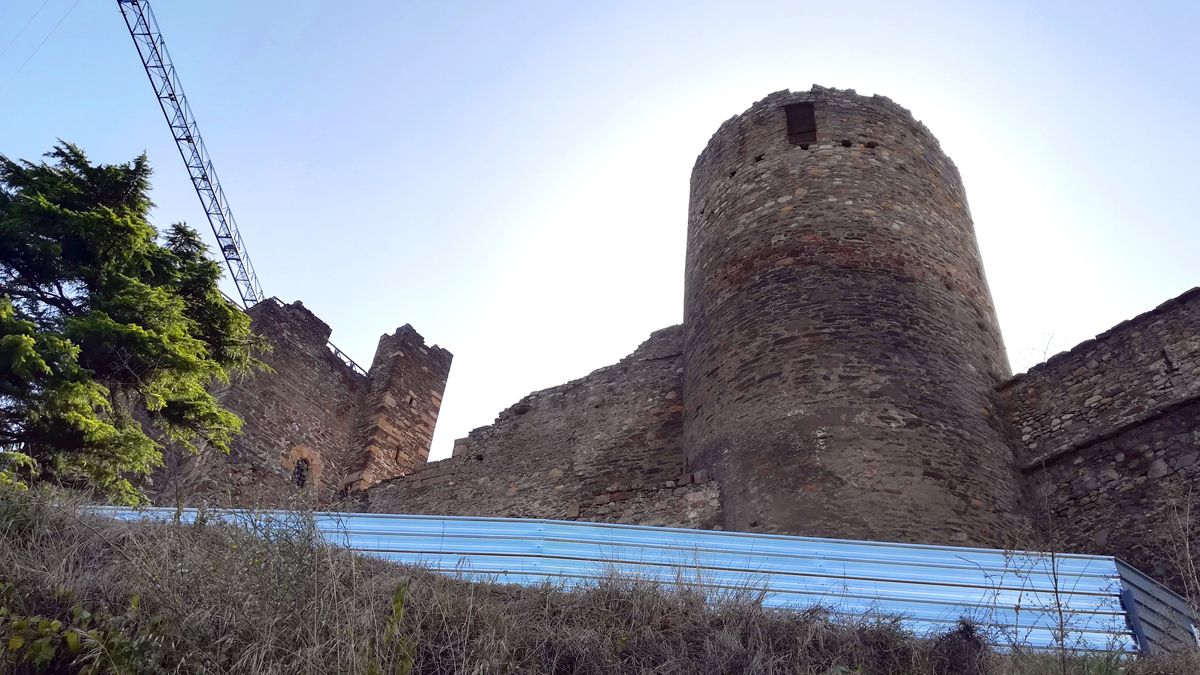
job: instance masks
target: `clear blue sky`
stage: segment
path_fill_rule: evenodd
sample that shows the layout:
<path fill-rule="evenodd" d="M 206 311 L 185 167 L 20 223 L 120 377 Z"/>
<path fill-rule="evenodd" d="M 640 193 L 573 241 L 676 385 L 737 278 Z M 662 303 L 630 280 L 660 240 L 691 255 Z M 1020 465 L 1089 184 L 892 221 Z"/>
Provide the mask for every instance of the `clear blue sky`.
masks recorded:
<path fill-rule="evenodd" d="M 820 84 L 891 96 L 928 124 L 962 171 L 1012 364 L 1017 372 L 1197 284 L 1200 236 L 1194 200 L 1200 180 L 1200 4 L 1188 2 L 803 3 L 799 2 L 273 2 L 160 0 L 153 5 L 267 294 L 301 300 L 334 327 L 333 341 L 366 365 L 379 336 L 406 322 L 456 355 L 433 454 L 448 455 L 451 443 L 530 391 L 561 383 L 618 360 L 654 330 L 681 319 L 684 236 L 690 166 L 718 124 L 771 91 Z M 3 0 L 0 11 L 0 154 L 34 159 L 60 138 L 82 145 L 96 161 L 125 161 L 146 150 L 155 168 L 156 223 L 184 220 L 208 233 L 206 223 L 113 0 Z"/>

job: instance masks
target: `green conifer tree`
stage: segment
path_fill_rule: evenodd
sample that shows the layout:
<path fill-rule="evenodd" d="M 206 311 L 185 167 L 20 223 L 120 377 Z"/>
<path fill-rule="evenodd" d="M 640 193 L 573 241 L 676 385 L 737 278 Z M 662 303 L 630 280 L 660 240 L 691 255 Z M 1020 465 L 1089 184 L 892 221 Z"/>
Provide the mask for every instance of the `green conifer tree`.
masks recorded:
<path fill-rule="evenodd" d="M 224 298 L 218 287 L 221 267 L 210 258 L 197 232 L 182 224 L 172 225 L 163 236 L 148 222 L 150 169 L 145 154 L 126 164 L 93 165 L 78 147 L 62 142 L 46 155 L 50 162 L 13 161 L 0 155 L 0 482 L 46 481 L 99 490 L 117 501 L 129 503 L 143 499 L 132 480 L 149 474 L 162 460 L 161 439 L 192 450 L 205 445 L 225 452 L 242 422 L 213 398 L 209 387 L 262 365 L 254 357 L 266 344 L 251 332 L 248 317 Z"/>

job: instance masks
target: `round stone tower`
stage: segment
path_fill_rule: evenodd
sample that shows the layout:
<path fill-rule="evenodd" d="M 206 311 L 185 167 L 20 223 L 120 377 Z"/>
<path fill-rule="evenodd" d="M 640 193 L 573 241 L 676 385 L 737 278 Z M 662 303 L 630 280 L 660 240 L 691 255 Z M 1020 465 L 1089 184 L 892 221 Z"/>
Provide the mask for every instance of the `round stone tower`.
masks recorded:
<path fill-rule="evenodd" d="M 959 173 L 927 129 L 890 99 L 816 87 L 808 92 L 776 92 L 722 125 L 699 157 L 692 172 L 685 283 L 684 440 L 690 470 L 708 469 L 720 482 L 728 529 L 951 544 L 998 544 L 1017 522 L 1015 468 L 994 405 L 993 388 L 1010 374 Z"/>

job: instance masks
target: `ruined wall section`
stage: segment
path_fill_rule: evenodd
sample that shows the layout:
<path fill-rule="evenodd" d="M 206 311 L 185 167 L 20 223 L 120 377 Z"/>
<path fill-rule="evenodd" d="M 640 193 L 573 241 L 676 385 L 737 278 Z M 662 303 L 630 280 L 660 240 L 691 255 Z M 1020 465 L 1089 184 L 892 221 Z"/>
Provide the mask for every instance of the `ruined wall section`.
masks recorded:
<path fill-rule="evenodd" d="M 1130 319 L 1008 381 L 1000 390 L 1010 421 L 1021 442 L 1025 456 L 1017 458 L 1023 464 L 1034 464 L 1080 447 L 1101 436 L 1156 415 L 1168 408 L 1200 394 L 1200 288 L 1191 290 L 1149 312 Z"/>
<path fill-rule="evenodd" d="M 370 386 L 365 398 L 357 439 L 357 446 L 361 451 L 353 471 L 345 480 L 348 490 L 359 490 L 389 478 L 408 474 L 426 463 L 453 356 L 449 351 L 435 345 L 427 348 L 422 336 L 406 323 L 391 335 L 385 334 L 380 339 L 369 374 Z"/>
<path fill-rule="evenodd" d="M 277 506 L 299 502 L 327 503 L 336 499 L 357 457 L 356 437 L 367 379 L 335 356 L 326 345 L 332 329 L 298 302 L 284 304 L 272 297 L 248 309 L 254 331 L 268 339 L 273 349 L 260 358 L 272 369 L 235 382 L 214 392 L 219 402 L 244 420 L 242 433 L 235 437 L 229 456 L 209 449 L 194 457 L 170 446 L 165 453 L 166 466 L 155 474 L 149 492 L 156 503 L 262 506 Z M 302 464 L 299 477 L 296 464 Z"/>
<path fill-rule="evenodd" d="M 681 336 L 679 326 L 657 331 L 625 360 L 567 384 L 532 393 L 501 413 L 493 425 L 477 429 L 455 443 L 454 457 L 430 464 L 406 477 L 387 481 L 367 491 L 367 509 L 376 512 L 551 518 L 701 527 L 718 524 L 720 510 L 716 487 L 706 474 L 684 474 L 681 445 Z"/>
<path fill-rule="evenodd" d="M 1009 381 L 999 392 L 1015 437 L 1032 519 L 1059 540 L 1048 542 L 1065 550 L 1116 555 L 1150 573 L 1169 580 L 1171 571 L 1163 556 L 1164 539 L 1172 528 L 1172 505 L 1183 501 L 1190 485 L 1200 478 L 1200 317 L 1200 289 L 1193 289 L 1153 310 L 1125 322 Z"/>

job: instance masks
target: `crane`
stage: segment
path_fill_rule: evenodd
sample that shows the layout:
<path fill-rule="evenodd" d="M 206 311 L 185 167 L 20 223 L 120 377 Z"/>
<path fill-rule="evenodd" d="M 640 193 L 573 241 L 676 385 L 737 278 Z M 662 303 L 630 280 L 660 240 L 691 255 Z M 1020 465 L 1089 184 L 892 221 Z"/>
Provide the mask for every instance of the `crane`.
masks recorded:
<path fill-rule="evenodd" d="M 265 298 L 216 172 L 180 83 L 153 12 L 147 0 L 118 0 L 118 4 L 156 96 L 190 176 L 245 309 Z"/>
<path fill-rule="evenodd" d="M 148 0 L 117 0 L 126 24 L 172 134 L 238 291 L 245 309 L 267 298 L 262 290 L 220 183 L 183 90 Z M 330 341 L 326 345 L 334 355 L 358 374 L 366 376 L 368 372 Z"/>

